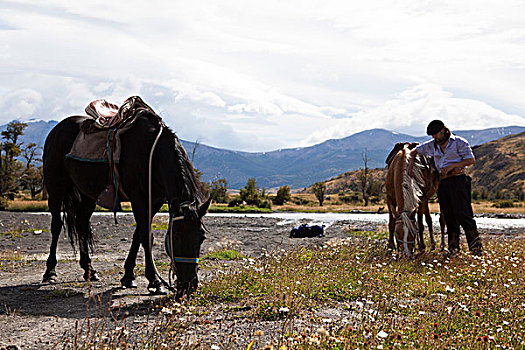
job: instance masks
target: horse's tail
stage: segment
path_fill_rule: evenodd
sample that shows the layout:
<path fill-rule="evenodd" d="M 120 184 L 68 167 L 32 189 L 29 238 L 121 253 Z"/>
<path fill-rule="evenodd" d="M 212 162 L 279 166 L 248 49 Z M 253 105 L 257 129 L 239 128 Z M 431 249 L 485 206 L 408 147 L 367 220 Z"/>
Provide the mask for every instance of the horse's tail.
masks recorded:
<path fill-rule="evenodd" d="M 76 243 L 78 243 L 80 239 L 80 234 L 78 230 L 78 221 L 77 219 L 81 204 L 82 198 L 80 193 L 76 186 L 72 185 L 67 190 L 62 203 L 63 220 L 63 224 L 67 227 L 67 231 L 68 237 L 73 248 L 76 249 Z M 93 250 L 94 244 L 94 239 L 90 226 L 88 229 L 87 242 L 91 250 Z"/>

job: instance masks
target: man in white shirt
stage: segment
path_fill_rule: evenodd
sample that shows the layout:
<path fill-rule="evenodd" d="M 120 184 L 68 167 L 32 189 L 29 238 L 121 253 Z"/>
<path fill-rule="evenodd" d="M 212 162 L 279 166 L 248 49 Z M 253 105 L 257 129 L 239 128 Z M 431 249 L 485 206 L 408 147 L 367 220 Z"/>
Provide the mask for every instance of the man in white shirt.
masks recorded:
<path fill-rule="evenodd" d="M 466 167 L 473 165 L 475 161 L 471 148 L 467 140 L 455 135 L 439 120 L 434 120 L 427 126 L 427 133 L 432 139 L 412 149 L 407 171 L 409 175 L 413 176 L 413 165 L 416 154 L 425 155 L 434 157 L 434 162 L 440 174 L 440 184 L 437 192 L 441 210 L 445 218 L 448 237 L 448 249 L 452 254 L 459 250 L 460 225 L 464 230 L 469 248 L 472 254 L 482 255 L 482 245 L 474 218 L 471 202 L 471 178 L 465 174 Z"/>

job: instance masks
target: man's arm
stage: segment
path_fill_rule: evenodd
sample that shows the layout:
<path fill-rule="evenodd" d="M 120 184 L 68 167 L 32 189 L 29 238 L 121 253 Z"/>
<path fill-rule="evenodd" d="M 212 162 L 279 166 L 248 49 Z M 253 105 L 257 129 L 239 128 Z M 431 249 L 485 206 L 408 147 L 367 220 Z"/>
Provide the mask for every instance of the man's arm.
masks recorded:
<path fill-rule="evenodd" d="M 441 174 L 443 176 L 445 176 L 450 173 L 454 171 L 455 171 L 456 168 L 460 169 L 461 172 L 464 168 L 472 165 L 476 163 L 474 158 L 469 158 L 467 159 L 463 159 L 462 161 L 455 163 L 450 164 L 442 169 Z"/>

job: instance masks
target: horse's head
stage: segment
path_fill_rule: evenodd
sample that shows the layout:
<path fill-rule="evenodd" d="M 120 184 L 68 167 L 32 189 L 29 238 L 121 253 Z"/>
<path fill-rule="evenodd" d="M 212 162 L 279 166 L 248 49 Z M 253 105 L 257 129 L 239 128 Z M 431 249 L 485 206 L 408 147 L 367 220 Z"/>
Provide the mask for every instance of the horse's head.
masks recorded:
<path fill-rule="evenodd" d="M 170 208 L 170 223 L 166 238 L 166 250 L 171 260 L 172 271 L 176 276 L 176 298 L 179 299 L 194 292 L 198 285 L 198 279 L 197 272 L 201 245 L 205 238 L 205 228 L 203 224 L 203 218 L 207 211 L 212 199 L 208 199 L 205 203 L 201 204 L 195 203 L 183 203 L 173 209 Z"/>
<path fill-rule="evenodd" d="M 415 212 L 411 213 L 407 212 L 401 212 L 399 217 L 395 220 L 395 226 L 394 230 L 397 243 L 398 250 L 401 250 L 407 257 L 411 257 L 415 248 L 416 235 L 417 235 L 415 216 Z"/>

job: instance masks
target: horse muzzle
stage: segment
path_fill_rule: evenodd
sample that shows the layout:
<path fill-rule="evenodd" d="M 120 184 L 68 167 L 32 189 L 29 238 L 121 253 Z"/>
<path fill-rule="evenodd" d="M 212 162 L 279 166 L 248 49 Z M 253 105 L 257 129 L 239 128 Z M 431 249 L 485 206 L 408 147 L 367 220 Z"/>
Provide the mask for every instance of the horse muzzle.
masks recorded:
<path fill-rule="evenodd" d="M 198 278 L 196 277 L 189 281 L 177 281 L 176 286 L 176 293 L 175 298 L 178 300 L 185 298 L 183 297 L 188 297 L 193 293 L 195 292 L 198 286 Z"/>

